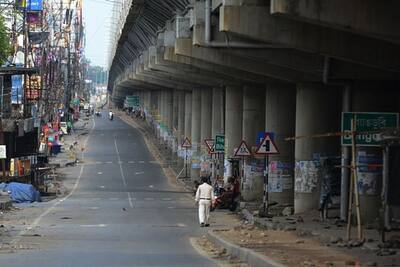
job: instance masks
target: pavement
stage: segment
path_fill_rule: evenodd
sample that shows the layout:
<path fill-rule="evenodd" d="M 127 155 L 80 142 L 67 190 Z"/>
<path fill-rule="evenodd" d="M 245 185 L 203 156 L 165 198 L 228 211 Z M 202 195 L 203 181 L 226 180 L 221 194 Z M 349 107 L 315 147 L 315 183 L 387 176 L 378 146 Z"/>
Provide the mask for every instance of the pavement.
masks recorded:
<path fill-rule="evenodd" d="M 361 244 L 354 239 L 349 242 L 345 241 L 345 224 L 334 218 L 320 221 L 318 213 L 310 213 L 293 216 L 276 216 L 272 218 L 261 218 L 257 216 L 257 212 L 244 208 L 238 214 L 221 211 L 212 214 L 214 221 L 214 229 L 209 230 L 206 236 L 214 244 L 221 247 L 232 257 L 236 258 L 250 266 L 347 266 L 355 265 L 362 266 L 400 266 L 400 240 L 396 232 L 387 234 L 387 238 L 392 241 L 392 248 L 381 244 L 378 231 L 368 224 L 364 230 L 365 242 Z M 151 128 L 144 121 L 130 117 L 121 112 L 119 114 L 126 122 L 139 129 L 148 141 L 148 146 L 153 147 L 153 151 L 163 164 L 167 177 L 169 174 L 171 180 L 179 184 L 189 192 L 192 188 L 191 182 L 176 178 L 181 168 L 171 155 L 171 151 L 160 145 Z M 294 254 L 302 251 L 299 256 L 302 260 L 291 262 L 283 257 L 275 256 L 268 240 L 264 243 L 263 238 L 258 238 L 256 246 L 247 240 L 248 236 L 254 235 L 253 226 L 266 231 L 261 233 L 266 236 L 273 232 L 272 235 L 285 236 L 284 246 L 288 249 L 291 245 Z M 315 251 L 310 252 L 303 249 L 309 241 L 312 248 L 321 252 L 319 261 L 313 261 Z M 227 238 L 226 231 L 232 231 L 236 238 Z M 283 244 L 271 243 L 277 247 Z M 356 234 L 353 228 L 353 238 Z M 279 255 L 285 251 L 278 251 Z M 240 238 L 239 232 L 244 235 Z"/>
<path fill-rule="evenodd" d="M 101 118 L 96 117 L 86 125 L 88 134 L 78 137 L 79 145 L 82 149 L 78 165 L 64 168 L 67 158 L 62 154 L 52 160 L 61 164 L 62 182 L 67 189 L 65 195 L 47 202 L 18 205 L 18 210 L 5 214 L 2 222 L 4 227 L 0 232 L 0 266 L 67 266 L 208 266 L 218 266 L 215 261 L 194 249 L 191 243 L 192 238 L 200 237 L 207 234 L 207 229 L 199 227 L 197 220 L 197 210 L 193 204 L 191 194 L 172 184 L 166 177 L 162 167 L 149 151 L 140 131 L 128 125 L 117 117 L 112 121 L 108 120 L 105 110 Z"/>

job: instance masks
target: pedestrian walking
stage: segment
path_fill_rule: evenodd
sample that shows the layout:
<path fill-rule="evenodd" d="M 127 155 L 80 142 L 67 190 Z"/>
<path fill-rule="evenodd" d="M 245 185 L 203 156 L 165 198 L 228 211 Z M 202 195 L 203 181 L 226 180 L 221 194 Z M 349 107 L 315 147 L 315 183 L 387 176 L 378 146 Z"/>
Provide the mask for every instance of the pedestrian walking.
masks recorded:
<path fill-rule="evenodd" d="M 200 226 L 203 227 L 208 227 L 209 225 L 210 209 L 212 205 L 212 200 L 214 199 L 214 195 L 212 186 L 207 183 L 207 178 L 202 176 L 201 180 L 201 184 L 198 188 L 196 192 L 195 200 L 196 202 L 199 206 L 199 218 Z"/>

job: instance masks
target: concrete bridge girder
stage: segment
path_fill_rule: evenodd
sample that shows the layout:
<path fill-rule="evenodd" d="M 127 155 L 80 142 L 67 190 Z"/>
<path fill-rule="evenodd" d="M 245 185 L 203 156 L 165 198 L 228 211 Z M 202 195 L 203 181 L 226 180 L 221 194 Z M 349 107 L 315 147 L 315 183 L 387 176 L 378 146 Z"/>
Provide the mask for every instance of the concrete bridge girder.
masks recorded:
<path fill-rule="evenodd" d="M 186 89 L 196 87 L 201 87 L 204 85 L 188 81 L 179 80 L 172 76 L 162 72 L 154 71 L 146 71 L 143 64 L 138 64 L 136 67 L 136 74 L 135 72 L 136 77 L 140 77 L 144 79 L 150 80 L 153 79 L 158 82 L 162 84 L 164 83 L 165 85 L 170 84 L 174 86 L 170 87 L 172 86 L 166 86 L 164 87 L 168 87 L 176 89 Z"/>
<path fill-rule="evenodd" d="M 125 81 L 128 81 L 139 82 L 163 88 L 176 89 L 188 89 L 188 87 L 184 86 L 180 83 L 176 83 L 176 82 L 171 80 L 167 81 L 166 79 L 160 79 L 156 77 L 148 76 L 138 73 L 133 73 L 133 71 Z"/>
<path fill-rule="evenodd" d="M 319 75 L 321 80 L 323 75 L 325 57 L 320 55 L 308 53 L 291 49 L 272 49 L 266 50 L 230 50 L 229 53 L 254 60 L 263 60 L 286 68 L 293 69 L 312 74 Z M 385 71 L 381 69 L 335 59 L 330 59 L 329 74 L 329 78 L 332 80 L 400 80 L 400 75 L 396 72 Z"/>
<path fill-rule="evenodd" d="M 192 46 L 192 40 L 185 38 L 178 38 L 176 41 L 175 48 L 176 54 L 203 60 L 207 62 L 222 66 L 227 66 L 238 69 L 238 70 L 250 72 L 254 74 L 261 75 L 274 79 L 288 82 L 311 81 L 321 81 L 321 76 L 307 73 L 292 69 L 286 68 L 276 65 L 269 64 L 264 62 L 254 60 L 244 57 L 240 57 L 236 55 L 227 53 L 220 52 L 219 49 L 194 46 Z"/>
<path fill-rule="evenodd" d="M 400 25 L 400 17 L 397 15 L 400 8 L 400 2 L 396 1 L 391 1 L 384 4 L 380 2 L 373 0 L 355 1 L 357 0 L 338 0 L 334 1 L 326 0 L 300 0 L 296 1 L 284 0 L 271 0 L 271 14 L 282 16 L 286 18 L 307 22 L 357 34 L 361 34 L 367 36 L 400 44 L 400 33 L 395 25 Z"/>
<path fill-rule="evenodd" d="M 221 84 L 221 80 L 215 77 L 211 76 L 207 76 L 200 74 L 193 69 L 189 71 L 182 68 L 177 68 L 176 66 L 169 64 L 162 59 L 162 54 L 157 53 L 155 56 L 151 55 L 147 65 L 145 63 L 145 70 L 149 70 L 149 71 L 153 70 L 158 71 L 155 73 L 163 73 L 168 76 L 174 77 L 175 79 L 180 80 L 187 82 L 192 82 L 196 84 L 207 86 L 215 86 Z"/>
<path fill-rule="evenodd" d="M 162 49 L 158 49 L 156 54 L 154 57 L 155 63 L 154 61 L 155 66 L 160 67 L 167 67 L 166 71 L 171 72 L 185 73 L 184 75 L 189 77 L 189 76 L 193 75 L 206 82 L 204 83 L 211 86 L 220 86 L 228 84 L 234 85 L 238 85 L 250 82 L 263 84 L 267 81 L 261 77 L 255 81 L 247 77 L 247 79 L 242 79 L 242 77 L 238 77 L 235 73 L 228 75 L 224 73 L 213 71 L 215 68 L 215 64 L 203 64 L 203 68 L 198 68 L 199 64 L 186 64 L 189 62 L 184 63 L 177 61 L 172 61 L 170 57 L 166 59 L 166 54 L 174 54 L 174 47 L 163 47 Z M 230 68 L 224 68 L 226 73 Z M 194 62 L 189 58 L 187 58 L 192 63 Z"/>
<path fill-rule="evenodd" d="M 200 70 L 209 74 L 216 75 L 220 78 L 225 80 L 226 84 L 234 84 L 239 80 L 246 84 L 246 82 L 259 83 L 276 82 L 279 80 L 268 77 L 252 73 L 245 70 L 241 70 L 233 67 L 233 66 L 220 65 L 205 61 L 201 59 L 183 55 L 177 54 L 175 52 L 175 47 L 165 47 L 164 56 L 164 61 L 177 65 L 182 65 L 187 66 L 194 67 Z M 185 39 L 186 44 L 191 43 L 191 39 Z"/>
<path fill-rule="evenodd" d="M 397 46 L 391 43 L 346 32 L 298 21 L 289 20 L 278 16 L 271 15 L 269 6 L 232 6 L 220 6 L 219 30 L 225 32 L 231 33 L 246 38 L 271 43 L 281 44 L 287 47 L 312 53 L 317 53 L 346 61 L 362 64 L 388 70 L 400 72 L 400 68 L 398 64 L 400 60 L 400 52 Z"/>

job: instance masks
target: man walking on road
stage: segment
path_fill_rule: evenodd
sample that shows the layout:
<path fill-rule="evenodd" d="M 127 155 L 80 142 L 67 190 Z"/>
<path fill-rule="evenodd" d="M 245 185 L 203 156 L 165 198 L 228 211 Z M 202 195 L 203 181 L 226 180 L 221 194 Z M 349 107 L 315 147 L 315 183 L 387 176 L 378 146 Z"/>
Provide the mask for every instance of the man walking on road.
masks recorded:
<path fill-rule="evenodd" d="M 199 216 L 200 226 L 203 227 L 208 227 L 209 225 L 209 216 L 210 210 L 212 203 L 213 198 L 214 200 L 214 195 L 212 186 L 207 183 L 207 178 L 202 176 L 201 181 L 202 184 L 197 188 L 195 199 L 196 203 L 198 203 L 199 207 Z"/>

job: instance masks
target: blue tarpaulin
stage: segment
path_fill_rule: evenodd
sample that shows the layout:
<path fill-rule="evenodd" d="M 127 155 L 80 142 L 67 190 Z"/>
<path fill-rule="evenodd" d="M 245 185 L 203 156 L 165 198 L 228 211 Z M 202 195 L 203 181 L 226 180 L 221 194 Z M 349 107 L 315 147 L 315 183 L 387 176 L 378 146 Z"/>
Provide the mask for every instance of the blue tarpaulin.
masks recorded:
<path fill-rule="evenodd" d="M 20 183 L 12 182 L 7 184 L 5 183 L 1 183 L 0 186 L 0 190 L 6 191 L 10 191 L 11 193 L 10 198 L 11 196 L 12 201 L 18 203 L 29 203 L 37 201 L 40 202 L 40 193 L 30 184 L 26 184 Z"/>

